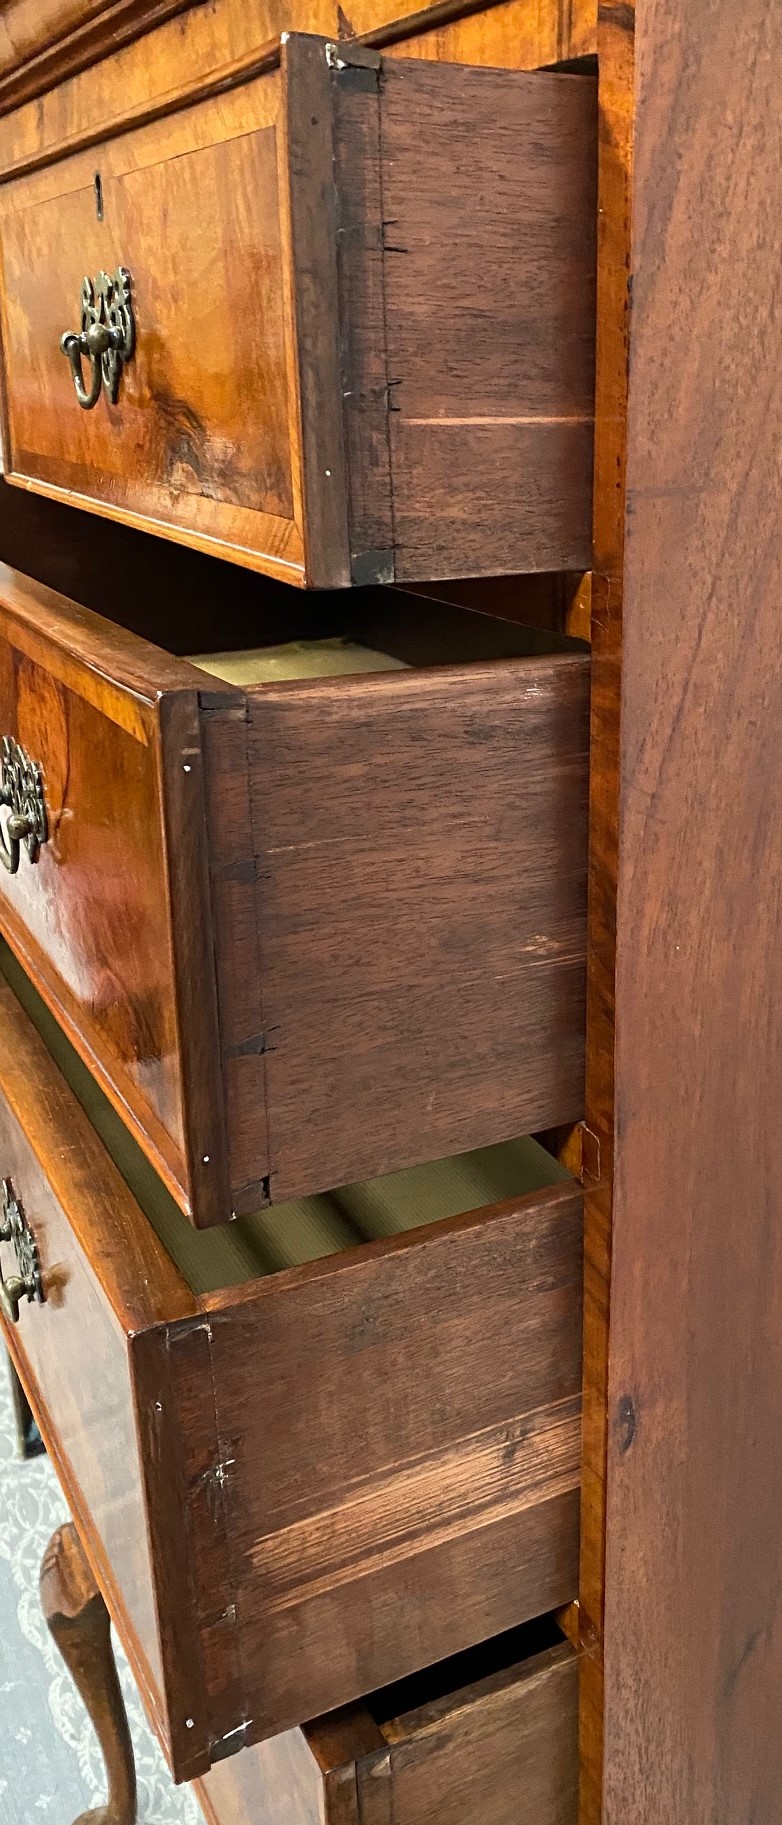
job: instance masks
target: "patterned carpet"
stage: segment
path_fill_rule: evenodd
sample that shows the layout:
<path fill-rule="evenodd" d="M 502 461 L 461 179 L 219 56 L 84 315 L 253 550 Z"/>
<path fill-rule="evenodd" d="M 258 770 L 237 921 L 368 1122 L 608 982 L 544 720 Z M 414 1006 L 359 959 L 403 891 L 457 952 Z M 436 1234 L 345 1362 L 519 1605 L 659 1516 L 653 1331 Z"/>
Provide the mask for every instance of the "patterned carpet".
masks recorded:
<path fill-rule="evenodd" d="M 39 1604 L 38 1579 L 41 1557 L 51 1535 L 68 1514 L 51 1466 L 45 1456 L 26 1463 L 18 1460 L 5 1352 L 0 1352 L 0 1825 L 69 1825 L 86 1808 L 105 1801 L 105 1783 L 101 1759 L 85 1712 L 44 1626 Z M 203 1816 L 191 1793 L 171 1784 L 159 1750 L 145 1722 L 133 1681 L 122 1656 L 117 1654 L 137 1758 L 140 1825 L 203 1825 Z"/>

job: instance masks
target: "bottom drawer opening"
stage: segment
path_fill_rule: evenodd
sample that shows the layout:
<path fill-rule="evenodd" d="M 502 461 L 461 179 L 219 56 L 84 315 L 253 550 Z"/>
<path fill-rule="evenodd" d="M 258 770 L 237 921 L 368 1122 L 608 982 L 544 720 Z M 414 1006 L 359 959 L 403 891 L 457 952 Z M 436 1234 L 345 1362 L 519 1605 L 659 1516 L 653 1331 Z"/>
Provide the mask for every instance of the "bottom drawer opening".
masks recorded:
<path fill-rule="evenodd" d="M 392 1740 L 401 1719 L 435 1705 L 443 1712 L 459 1705 L 465 1689 L 486 1681 L 496 1681 L 509 1672 L 517 1679 L 525 1667 L 564 1644 L 566 1639 L 554 1613 L 548 1613 L 490 1639 L 369 1695 L 365 1703 L 378 1727 Z"/>

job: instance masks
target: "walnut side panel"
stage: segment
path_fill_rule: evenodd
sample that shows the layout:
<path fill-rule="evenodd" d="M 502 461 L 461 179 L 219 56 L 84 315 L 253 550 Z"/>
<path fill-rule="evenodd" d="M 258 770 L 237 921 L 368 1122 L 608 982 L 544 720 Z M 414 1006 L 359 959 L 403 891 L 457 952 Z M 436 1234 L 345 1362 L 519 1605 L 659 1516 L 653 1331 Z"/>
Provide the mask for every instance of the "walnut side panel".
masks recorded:
<path fill-rule="evenodd" d="M 242 1669 L 245 1740 L 255 1740 L 458 1650 L 570 1598 L 575 1593 L 580 1422 L 581 1302 L 580 1192 L 564 1187 L 409 1237 L 257 1284 L 244 1295 L 207 1298 L 218 1436 L 230 1444 L 223 1460 L 237 1636 L 231 1647 Z M 489 1361 L 486 1333 L 496 1340 Z"/>
<path fill-rule="evenodd" d="M 662 1 L 637 6 L 633 293 L 628 418 L 616 1031 L 616 1164 L 608 1398 L 603 1825 L 773 1820 L 782 1790 L 780 1550 L 782 1378 L 779 1082 L 782 1062 L 779 854 L 782 841 L 779 477 L 782 418 L 777 329 L 780 234 L 779 96 L 782 68 L 778 13 L 766 0 L 688 7 Z"/>
<path fill-rule="evenodd" d="M 582 569 L 591 563 L 592 435 L 594 400 L 596 89 L 592 77 L 484 70 L 390 60 L 384 65 L 380 97 L 388 376 L 392 380 L 391 461 L 397 580 L 512 570 Z"/>
<path fill-rule="evenodd" d="M 576 1825 L 578 1801 L 578 1658 L 565 1643 L 532 1659 L 521 1672 L 516 1667 L 459 1696 L 458 1708 L 447 1699 L 389 1727 L 392 1745 L 385 1778 L 390 1791 L 389 1820 L 395 1825 L 470 1825 L 479 1819 L 482 1825 Z"/>
<path fill-rule="evenodd" d="M 582 1115 L 584 986 L 588 659 L 567 657 L 265 689 L 249 697 L 249 748 L 264 980 L 272 1201 L 368 1176 L 570 1120 Z"/>

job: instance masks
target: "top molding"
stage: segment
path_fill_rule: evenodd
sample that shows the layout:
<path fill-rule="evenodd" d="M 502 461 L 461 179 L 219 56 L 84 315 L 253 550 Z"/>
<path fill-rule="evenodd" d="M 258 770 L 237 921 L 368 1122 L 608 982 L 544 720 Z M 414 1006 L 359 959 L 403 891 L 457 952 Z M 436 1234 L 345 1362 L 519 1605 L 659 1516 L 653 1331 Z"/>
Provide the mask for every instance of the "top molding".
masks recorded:
<path fill-rule="evenodd" d="M 32 99 L 166 20 L 203 0 L 0 0 L 0 115 Z"/>

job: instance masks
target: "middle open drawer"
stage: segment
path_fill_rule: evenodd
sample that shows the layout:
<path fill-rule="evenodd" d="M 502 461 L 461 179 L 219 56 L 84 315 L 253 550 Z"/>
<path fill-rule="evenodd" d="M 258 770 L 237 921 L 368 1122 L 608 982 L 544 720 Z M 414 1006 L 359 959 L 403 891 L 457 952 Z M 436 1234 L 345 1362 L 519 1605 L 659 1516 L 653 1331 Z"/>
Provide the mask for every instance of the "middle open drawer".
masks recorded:
<path fill-rule="evenodd" d="M 203 657 L 197 668 L 7 570 L 0 573 L 0 719 L 3 801 L 32 822 L 14 875 L 0 869 L 0 928 L 183 1208 L 200 1227 L 279 1201 L 581 1118 L 583 1088 L 589 657 L 581 651 L 530 652 L 526 630 L 453 609 L 430 630 L 434 606 L 381 591 L 338 596 L 342 619 L 318 640 Z"/>
<path fill-rule="evenodd" d="M 16 1294 L 18 1322 L 3 1327 L 109 1601 L 138 1647 L 136 1670 L 177 1776 L 190 1779 L 213 1761 L 570 1600 L 577 1588 L 581 1349 L 581 1196 L 534 1142 L 519 1142 L 503 1163 L 485 1157 L 407 1175 L 402 1232 L 383 1237 L 376 1207 L 400 1221 L 395 1186 L 354 1187 L 349 1216 L 377 1239 L 351 1246 L 347 1216 L 337 1226 L 325 1200 L 203 1235 L 187 1224 L 13 961 L 5 961 L 9 982 L 0 983 L 0 1215 L 17 1240 L 0 1248 L 3 1274 L 29 1270 L 36 1249 L 42 1302 Z M 290 1266 L 264 1256 L 265 1243 L 289 1249 Z"/>

